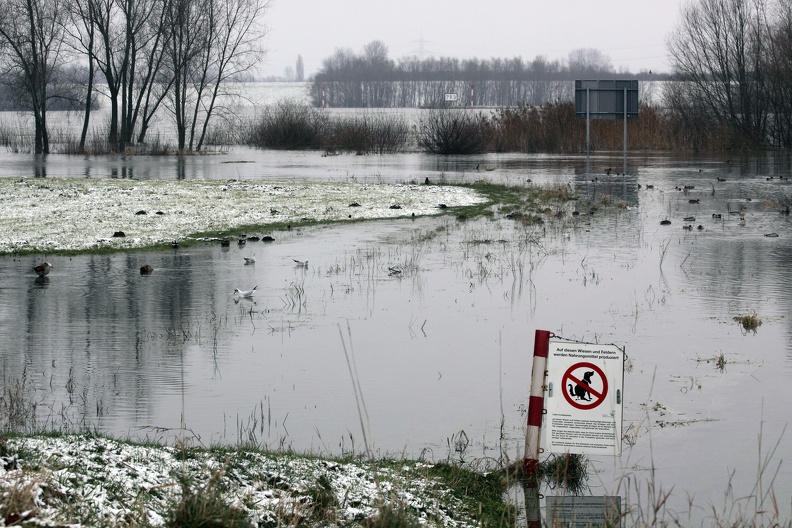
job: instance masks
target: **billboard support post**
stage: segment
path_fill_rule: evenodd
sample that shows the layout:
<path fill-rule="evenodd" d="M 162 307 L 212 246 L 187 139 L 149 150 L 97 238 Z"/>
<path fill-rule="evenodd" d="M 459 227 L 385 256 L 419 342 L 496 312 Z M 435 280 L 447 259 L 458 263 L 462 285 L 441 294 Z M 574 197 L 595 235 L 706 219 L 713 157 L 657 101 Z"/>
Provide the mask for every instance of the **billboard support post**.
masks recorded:
<path fill-rule="evenodd" d="M 586 88 L 586 148 L 587 160 L 590 155 L 590 92 L 589 88 Z"/>
<path fill-rule="evenodd" d="M 639 114 L 639 82 L 635 80 L 575 80 L 575 111 L 577 118 L 586 118 L 586 154 L 588 159 L 590 155 L 590 119 L 624 120 L 624 141 L 623 145 L 624 167 L 624 173 L 626 173 L 627 158 L 627 119 L 637 119 Z"/>
<path fill-rule="evenodd" d="M 625 86 L 624 91 L 624 113 L 623 122 L 624 132 L 623 149 L 624 169 L 624 173 L 626 176 L 627 151 L 627 116 L 628 100 L 627 89 Z"/>

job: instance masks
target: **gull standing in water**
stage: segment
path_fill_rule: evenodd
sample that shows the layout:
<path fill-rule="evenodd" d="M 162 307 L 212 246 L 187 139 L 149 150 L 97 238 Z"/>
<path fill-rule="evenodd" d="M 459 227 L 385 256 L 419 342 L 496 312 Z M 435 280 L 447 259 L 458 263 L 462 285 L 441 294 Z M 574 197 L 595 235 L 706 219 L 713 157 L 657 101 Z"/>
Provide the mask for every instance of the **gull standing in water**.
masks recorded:
<path fill-rule="evenodd" d="M 307 268 L 308 266 L 308 260 L 300 261 L 302 260 L 293 259 L 296 264 L 297 267 L 302 267 Z"/>

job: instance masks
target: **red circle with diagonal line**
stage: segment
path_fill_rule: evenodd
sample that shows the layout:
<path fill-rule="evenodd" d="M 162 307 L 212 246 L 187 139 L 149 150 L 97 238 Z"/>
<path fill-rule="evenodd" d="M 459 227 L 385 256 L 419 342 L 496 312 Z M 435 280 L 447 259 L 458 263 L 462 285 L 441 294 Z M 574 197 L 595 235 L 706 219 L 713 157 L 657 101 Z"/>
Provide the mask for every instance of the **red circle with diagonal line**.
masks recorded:
<path fill-rule="evenodd" d="M 565 398 L 569 404 L 578 409 L 583 410 L 588 410 L 593 409 L 600 405 L 604 400 L 608 391 L 608 384 L 607 379 L 602 369 L 596 365 L 586 362 L 581 363 L 576 363 L 567 369 L 562 378 L 562 389 Z M 586 373 L 592 371 L 598 375 L 602 382 L 602 389 L 598 390 L 592 386 L 591 382 L 595 380 L 586 380 Z M 583 368 L 583 376 L 575 372 Z M 588 399 L 584 398 L 588 395 Z"/>

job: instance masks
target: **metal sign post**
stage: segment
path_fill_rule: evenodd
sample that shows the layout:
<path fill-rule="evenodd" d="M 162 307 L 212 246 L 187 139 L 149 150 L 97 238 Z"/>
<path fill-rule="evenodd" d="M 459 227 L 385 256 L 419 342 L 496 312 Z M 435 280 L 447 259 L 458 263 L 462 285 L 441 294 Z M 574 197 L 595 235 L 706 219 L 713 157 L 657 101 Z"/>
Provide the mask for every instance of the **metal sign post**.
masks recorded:
<path fill-rule="evenodd" d="M 526 434 L 526 444 L 524 460 L 524 491 L 527 528 L 541 528 L 540 498 L 537 474 L 540 450 L 540 437 L 544 404 L 545 379 L 549 340 L 553 334 L 545 330 L 535 330 L 534 352 Z"/>
<path fill-rule="evenodd" d="M 624 109 L 623 124 L 624 128 L 623 153 L 625 172 L 626 173 L 627 146 L 627 114 L 628 102 L 627 89 L 625 86 L 624 91 Z"/>
<path fill-rule="evenodd" d="M 590 155 L 590 89 L 586 87 L 586 148 L 587 160 Z"/>

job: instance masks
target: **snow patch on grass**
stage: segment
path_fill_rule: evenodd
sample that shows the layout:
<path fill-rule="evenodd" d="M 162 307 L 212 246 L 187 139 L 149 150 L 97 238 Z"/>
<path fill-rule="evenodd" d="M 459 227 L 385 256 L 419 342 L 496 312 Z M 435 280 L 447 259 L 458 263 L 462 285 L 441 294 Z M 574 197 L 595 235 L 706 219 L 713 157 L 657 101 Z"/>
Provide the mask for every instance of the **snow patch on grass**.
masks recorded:
<path fill-rule="evenodd" d="M 443 203 L 448 207 L 472 205 L 483 202 L 484 198 L 472 190 L 457 187 L 424 185 L 371 183 L 248 182 L 127 180 L 49 179 L 6 179 L 0 179 L 0 253 L 63 250 L 83 251 L 108 248 L 121 249 L 150 246 L 182 239 L 194 233 L 230 230 L 240 226 L 265 226 L 278 224 L 387 218 L 436 214 L 442 211 L 438 206 Z M 112 236 L 119 231 L 125 233 L 123 237 Z"/>
<path fill-rule="evenodd" d="M 254 525 L 290 525 L 298 519 L 309 520 L 316 514 L 316 498 L 310 491 L 320 480 L 325 483 L 335 499 L 330 507 L 324 506 L 323 517 L 341 525 L 355 524 L 376 515 L 384 502 L 404 507 L 424 522 L 441 526 L 476 526 L 476 522 L 439 482 L 425 475 L 426 462 L 410 461 L 374 466 L 360 462 L 338 462 L 286 454 L 271 454 L 250 450 L 179 449 L 165 446 L 142 446 L 99 437 L 72 435 L 56 437 L 44 436 L 5 439 L 0 460 L 0 499 L 21 488 L 30 490 L 35 507 L 16 514 L 37 525 L 60 525 L 64 523 L 75 526 L 129 524 L 163 525 L 170 509 L 178 501 L 181 491 L 180 481 L 187 480 L 201 486 L 214 479 L 226 502 L 244 513 Z"/>

